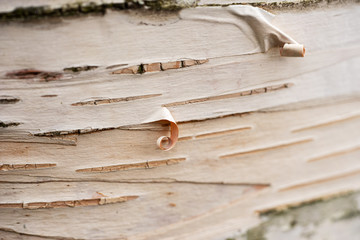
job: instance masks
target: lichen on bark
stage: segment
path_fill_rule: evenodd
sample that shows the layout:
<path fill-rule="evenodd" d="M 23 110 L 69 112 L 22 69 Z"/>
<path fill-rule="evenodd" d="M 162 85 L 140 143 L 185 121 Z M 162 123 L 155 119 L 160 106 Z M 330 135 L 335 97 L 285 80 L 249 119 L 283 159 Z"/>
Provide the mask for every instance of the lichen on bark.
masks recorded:
<path fill-rule="evenodd" d="M 316 200 L 305 204 L 280 211 L 273 211 L 261 216 L 263 222 L 257 226 L 250 229 L 245 233 L 231 239 L 238 240 L 274 240 L 297 239 L 307 239 L 311 240 L 320 239 L 349 239 L 345 236 L 357 234 L 360 234 L 360 192 L 355 192 L 324 200 Z"/>

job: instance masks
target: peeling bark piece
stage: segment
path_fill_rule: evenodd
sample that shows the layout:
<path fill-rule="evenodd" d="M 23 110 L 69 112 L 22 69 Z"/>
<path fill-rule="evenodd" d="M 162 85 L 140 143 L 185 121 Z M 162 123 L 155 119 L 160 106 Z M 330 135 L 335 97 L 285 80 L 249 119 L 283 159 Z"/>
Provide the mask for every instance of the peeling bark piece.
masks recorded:
<path fill-rule="evenodd" d="M 145 64 L 143 65 L 144 71 L 145 72 L 154 72 L 161 71 L 160 63 L 153 63 L 149 64 Z"/>
<path fill-rule="evenodd" d="M 196 10 L 192 9 L 188 9 L 181 12 L 180 15 L 182 19 L 191 20 L 203 21 L 234 25 L 243 31 L 251 39 L 259 44 L 259 50 L 262 52 L 266 52 L 273 47 L 283 46 L 285 44 L 289 44 L 300 45 L 295 40 L 272 24 L 271 22 L 274 17 L 274 15 L 260 8 L 244 5 L 233 5 L 223 8 L 214 9 L 210 15 L 207 9 Z M 224 11 L 228 11 L 232 16 L 230 17 L 222 14 Z M 300 51 L 296 49 L 296 56 L 302 56 Z"/>
<path fill-rule="evenodd" d="M 280 49 L 280 54 L 281 56 L 294 57 L 304 57 L 305 55 L 305 48 L 303 45 L 299 44 L 287 44 L 287 43 L 281 48 Z"/>
<path fill-rule="evenodd" d="M 189 60 L 186 60 L 182 61 L 183 67 L 189 67 L 197 64 L 196 61 L 197 60 L 191 60 L 193 59 Z"/>
<path fill-rule="evenodd" d="M 120 69 L 112 72 L 112 74 L 134 74 L 138 73 L 139 66 L 137 64 L 136 66 L 132 66 L 127 68 Z"/>
<path fill-rule="evenodd" d="M 156 112 L 150 117 L 145 121 L 142 123 L 160 122 L 165 121 L 169 123 L 170 123 L 170 137 L 164 136 L 159 137 L 157 141 L 157 144 L 160 149 L 167 151 L 173 148 L 175 145 L 178 139 L 179 131 L 177 124 L 174 119 L 170 112 L 167 108 L 163 107 L 158 111 Z"/>
<path fill-rule="evenodd" d="M 161 63 L 162 70 L 175 69 L 181 68 L 181 61 L 174 61 L 176 62 L 171 62 Z"/>

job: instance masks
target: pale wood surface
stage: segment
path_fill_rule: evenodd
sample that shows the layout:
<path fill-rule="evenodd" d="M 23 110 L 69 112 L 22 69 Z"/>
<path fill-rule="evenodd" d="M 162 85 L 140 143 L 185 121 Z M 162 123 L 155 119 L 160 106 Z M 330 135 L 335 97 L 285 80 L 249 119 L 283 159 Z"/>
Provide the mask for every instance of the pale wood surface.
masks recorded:
<path fill-rule="evenodd" d="M 104 16 L 93 16 L 33 23 L 1 23 L 0 94 L 0 121 L 5 124 L 20 123 L 0 129 L 0 234 L 8 239 L 224 239 L 247 229 L 260 221 L 256 214 L 360 189 L 360 135 L 359 23 L 359 5 L 340 6 L 277 13 L 274 24 L 307 47 L 306 58 L 281 58 L 277 47 L 265 53 L 247 54 L 257 47 L 236 26 L 180 19 L 188 10 L 178 13 L 162 13 L 159 18 L 142 11 L 130 11 L 110 12 Z M 168 127 L 157 123 L 140 124 L 162 106 L 166 106 L 178 122 L 180 138 L 174 149 L 167 152 L 158 149 L 155 143 L 158 137 L 168 134 Z M 142 74 L 112 74 L 116 69 L 141 64 L 187 60 L 209 59 L 205 64 Z M 63 74 L 59 80 L 46 81 L 42 78 L 17 79 L 6 74 L 12 71 L 28 68 Z M 64 68 L 92 65 L 99 68 L 77 73 L 63 72 Z M 101 99 L 102 104 L 71 104 Z"/>

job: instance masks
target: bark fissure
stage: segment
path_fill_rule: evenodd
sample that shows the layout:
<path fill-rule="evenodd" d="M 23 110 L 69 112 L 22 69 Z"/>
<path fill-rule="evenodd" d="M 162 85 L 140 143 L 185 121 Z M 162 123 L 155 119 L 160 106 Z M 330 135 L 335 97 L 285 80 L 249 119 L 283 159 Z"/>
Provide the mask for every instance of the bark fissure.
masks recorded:
<path fill-rule="evenodd" d="M 59 201 L 47 202 L 38 202 L 16 203 L 0 203 L 0 208 L 19 208 L 35 210 L 36 209 L 62 208 L 67 207 L 76 207 L 93 206 L 109 204 L 120 203 L 125 202 L 131 200 L 137 199 L 139 196 L 122 196 L 118 197 L 110 197 L 92 198 L 88 199 L 70 200 Z"/>
<path fill-rule="evenodd" d="M 37 164 L 4 164 L 0 165 L 0 171 L 4 171 L 21 170 L 31 170 L 38 169 L 51 168 L 56 167 L 56 164 L 54 163 L 41 163 Z"/>
<path fill-rule="evenodd" d="M 85 240 L 81 238 L 72 238 L 57 236 L 49 236 L 37 234 L 33 234 L 27 233 L 16 231 L 12 229 L 6 228 L 0 228 L 0 231 L 8 233 L 11 233 L 16 234 L 22 236 L 37 237 L 45 239 L 60 240 Z"/>
<path fill-rule="evenodd" d="M 310 137 L 306 138 L 290 141 L 282 143 L 276 144 L 270 146 L 260 147 L 249 150 L 242 151 L 233 153 L 225 154 L 220 156 L 221 159 L 237 157 L 242 156 L 248 154 L 256 153 L 264 151 L 267 151 L 280 148 L 289 147 L 294 145 L 306 143 L 310 142 L 314 140 L 314 138 Z"/>
<path fill-rule="evenodd" d="M 138 162 L 140 163 L 124 164 L 118 165 L 104 166 L 91 168 L 77 169 L 76 172 L 107 172 L 120 171 L 129 170 L 144 169 L 148 169 L 163 166 L 178 164 L 179 163 L 186 160 L 186 158 L 172 158 L 170 159 L 160 160 L 154 161 Z"/>
<path fill-rule="evenodd" d="M 209 182 L 191 181 L 179 180 L 172 178 L 150 179 L 138 179 L 116 180 L 111 180 L 99 178 L 95 179 L 84 178 L 80 179 L 70 178 L 58 178 L 50 176 L 33 176 L 39 178 L 44 177 L 52 179 L 52 180 L 27 181 L 26 182 L 16 181 L 4 181 L 0 180 L 0 184 L 4 183 L 19 184 L 35 184 L 61 182 L 65 183 L 78 182 L 89 182 L 89 183 L 93 182 L 98 183 L 96 182 L 105 183 L 113 183 L 136 184 L 170 184 L 168 183 L 175 184 L 185 184 L 208 185 L 213 185 L 236 186 L 240 186 L 269 187 L 272 185 L 269 183 L 263 183 L 241 182 L 223 182 L 225 181 Z M 21 176 L 25 176 L 22 173 Z M 28 177 L 33 177 L 32 175 Z M 4 175 L 6 174 L 1 174 Z"/>
<path fill-rule="evenodd" d="M 273 85 L 265 87 L 253 89 L 248 90 L 235 93 L 206 97 L 202 98 L 192 99 L 184 101 L 175 102 L 173 103 L 163 104 L 163 107 L 172 107 L 190 104 L 205 102 L 210 101 L 222 100 L 226 99 L 252 95 L 266 93 L 275 91 L 287 88 L 289 88 L 294 85 L 291 83 L 284 83 L 286 84 Z"/>
<path fill-rule="evenodd" d="M 115 98 L 96 98 L 92 100 L 88 100 L 77 102 L 70 105 L 74 106 L 93 105 L 97 105 L 113 103 L 121 102 L 125 102 L 137 100 L 146 99 L 150 98 L 157 97 L 161 96 L 163 94 L 149 94 L 147 95 L 131 96 L 127 97 Z"/>

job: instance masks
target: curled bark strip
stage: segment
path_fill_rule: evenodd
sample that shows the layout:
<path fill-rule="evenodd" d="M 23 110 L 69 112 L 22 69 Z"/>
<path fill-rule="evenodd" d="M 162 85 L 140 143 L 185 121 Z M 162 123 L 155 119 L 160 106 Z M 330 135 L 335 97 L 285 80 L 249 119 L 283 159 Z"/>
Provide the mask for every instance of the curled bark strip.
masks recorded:
<path fill-rule="evenodd" d="M 166 151 L 169 150 L 174 147 L 178 138 L 178 128 L 176 123 L 174 122 L 170 122 L 171 133 L 170 137 L 164 136 L 159 137 L 157 141 L 157 144 L 159 148 Z"/>
<path fill-rule="evenodd" d="M 177 124 L 172 115 L 168 109 L 164 107 L 162 107 L 159 111 L 155 112 L 150 118 L 143 122 L 144 123 L 156 122 L 160 122 L 164 121 L 170 123 L 170 137 L 166 136 L 162 136 L 158 138 L 157 143 L 158 147 L 163 150 L 167 151 L 173 148 L 175 145 L 178 139 L 179 131 Z"/>
<path fill-rule="evenodd" d="M 286 43 L 283 47 L 280 48 L 280 54 L 281 56 L 296 57 L 304 57 L 305 55 L 305 47 L 301 44 L 291 44 Z"/>

